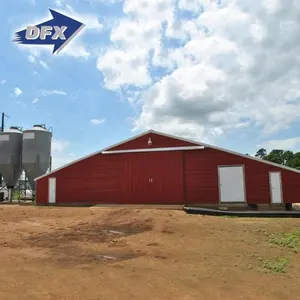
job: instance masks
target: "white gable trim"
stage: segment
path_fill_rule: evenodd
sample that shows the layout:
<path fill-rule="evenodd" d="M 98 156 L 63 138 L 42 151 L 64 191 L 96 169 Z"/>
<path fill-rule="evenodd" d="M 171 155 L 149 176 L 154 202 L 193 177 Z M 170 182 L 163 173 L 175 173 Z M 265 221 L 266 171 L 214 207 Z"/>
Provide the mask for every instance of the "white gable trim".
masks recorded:
<path fill-rule="evenodd" d="M 201 142 L 201 143 L 194 141 L 193 142 L 194 144 L 198 144 L 204 146 L 205 148 L 209 148 L 224 152 L 238 156 L 248 159 L 260 162 L 261 163 L 267 164 L 270 165 L 283 169 L 298 173 L 300 173 L 300 170 L 295 169 L 293 168 L 278 164 L 268 161 L 264 160 L 251 156 L 250 156 L 236 152 L 218 147 L 207 144 Z M 176 138 L 176 137 L 171 135 L 154 131 L 151 132 L 155 133 L 160 134 L 160 135 L 172 138 Z"/>
<path fill-rule="evenodd" d="M 96 155 L 100 154 L 105 151 L 133 140 L 137 138 L 141 137 L 150 133 L 152 133 L 171 138 L 187 142 L 192 143 L 199 146 L 204 146 L 204 148 L 209 148 L 224 152 L 252 160 L 265 164 L 273 166 L 300 174 L 300 170 L 295 169 L 264 160 L 236 152 L 207 144 L 201 142 L 201 143 L 194 141 L 175 136 L 159 132 L 152 130 L 150 130 L 143 133 L 113 145 L 105 148 L 101 150 L 88 155 L 71 162 L 63 166 L 53 170 L 50 172 L 36 178 L 33 180 L 36 181 L 60 170 L 70 166 L 76 163 Z"/>
<path fill-rule="evenodd" d="M 109 154 L 128 153 L 149 152 L 159 152 L 174 151 L 191 150 L 195 150 L 204 149 L 204 146 L 184 146 L 182 147 L 174 147 L 156 148 L 152 148 L 138 149 L 120 150 L 103 151 L 102 154 Z"/>

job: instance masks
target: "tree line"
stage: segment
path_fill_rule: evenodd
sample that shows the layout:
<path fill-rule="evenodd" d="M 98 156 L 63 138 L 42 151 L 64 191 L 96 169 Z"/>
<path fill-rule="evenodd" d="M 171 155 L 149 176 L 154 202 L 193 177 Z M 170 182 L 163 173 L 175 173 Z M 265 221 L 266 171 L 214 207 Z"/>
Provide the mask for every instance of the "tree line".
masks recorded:
<path fill-rule="evenodd" d="M 275 163 L 279 164 L 293 168 L 300 170 L 300 152 L 295 153 L 291 151 L 287 150 L 283 150 L 275 149 L 268 153 L 265 148 L 260 148 L 255 155 L 255 157 Z"/>

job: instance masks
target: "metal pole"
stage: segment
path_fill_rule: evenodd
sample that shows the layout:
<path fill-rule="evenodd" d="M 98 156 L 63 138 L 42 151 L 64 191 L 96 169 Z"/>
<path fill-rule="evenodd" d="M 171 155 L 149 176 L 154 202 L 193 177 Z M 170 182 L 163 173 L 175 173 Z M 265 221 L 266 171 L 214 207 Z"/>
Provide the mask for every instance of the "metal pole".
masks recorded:
<path fill-rule="evenodd" d="M 1 132 L 5 131 L 4 130 L 4 119 L 5 115 L 3 111 L 2 113 L 2 117 L 1 126 Z M 0 185 L 2 189 L 2 175 L 0 172 Z"/>
<path fill-rule="evenodd" d="M 4 130 L 4 121 L 5 115 L 3 111 L 2 113 L 2 117 L 1 128 L 1 132 L 5 131 Z"/>

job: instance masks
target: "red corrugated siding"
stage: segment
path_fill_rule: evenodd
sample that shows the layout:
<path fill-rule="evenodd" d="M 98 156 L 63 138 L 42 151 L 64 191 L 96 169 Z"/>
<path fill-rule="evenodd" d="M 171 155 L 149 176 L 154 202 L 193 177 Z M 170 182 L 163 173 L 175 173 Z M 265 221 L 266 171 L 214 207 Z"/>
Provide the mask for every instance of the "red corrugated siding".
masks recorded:
<path fill-rule="evenodd" d="M 245 165 L 245 171 L 246 191 L 247 201 L 250 204 L 266 204 L 271 203 L 269 176 L 269 171 L 280 171 L 282 180 L 283 198 L 285 203 L 294 203 L 299 202 L 300 182 L 300 174 L 245 158 L 224 152 L 212 149 L 203 149 L 205 150 L 188 151 L 184 152 L 184 165 L 185 187 L 185 202 L 191 204 L 219 204 L 218 173 L 218 165 Z"/>
<path fill-rule="evenodd" d="M 239 156 L 212 149 L 207 148 L 203 150 L 138 153 L 134 153 L 106 155 L 98 154 L 62 169 L 49 175 L 56 178 L 57 204 L 94 204 L 98 203 L 125 204 L 153 203 L 170 204 L 219 204 L 218 165 L 245 165 L 246 197 L 249 204 L 271 203 L 269 180 L 269 171 L 281 171 L 284 203 L 293 203 L 300 202 L 299 196 L 300 188 L 300 174 Z M 145 148 L 150 136 L 154 147 L 188 146 L 193 144 L 151 133 L 114 148 L 115 150 Z M 48 176 L 37 181 L 37 204 L 46 204 L 48 200 Z M 149 178 L 154 180 L 149 186 Z"/>
<path fill-rule="evenodd" d="M 164 204 L 183 204 L 183 177 L 182 152 L 172 152 L 137 153 L 131 154 L 131 166 L 132 198 L 135 203 Z M 153 182 L 148 182 L 150 178 Z"/>
<path fill-rule="evenodd" d="M 194 146 L 198 144 L 182 141 L 180 140 L 167 137 L 153 133 L 149 133 L 149 134 L 139 137 L 133 140 L 120 145 L 109 149 L 110 150 L 123 150 L 134 149 L 155 148 L 171 147 L 190 146 Z M 148 141 L 150 137 L 152 141 L 152 146 L 148 146 Z"/>
<path fill-rule="evenodd" d="M 37 204 L 44 205 L 48 203 L 48 176 L 46 177 L 39 179 L 41 180 L 36 181 L 36 198 Z"/>
<path fill-rule="evenodd" d="M 59 204 L 117 204 L 155 204 L 159 203 L 170 204 L 182 204 L 183 198 L 183 179 L 182 156 L 181 152 L 156 152 L 152 153 L 146 153 L 99 155 L 94 156 L 51 174 L 51 177 L 56 177 L 56 203 Z M 37 204 L 46 204 L 48 199 L 48 176 L 38 180 L 37 199 Z M 153 182 L 148 182 L 151 177 Z"/>
<path fill-rule="evenodd" d="M 67 168 L 57 172 L 56 176 L 56 202 L 59 204 L 83 204 L 106 203 L 113 203 L 117 204 L 128 203 L 130 196 L 130 190 L 128 176 L 128 161 L 126 155 L 107 155 L 105 156 L 100 154 L 77 163 Z"/>

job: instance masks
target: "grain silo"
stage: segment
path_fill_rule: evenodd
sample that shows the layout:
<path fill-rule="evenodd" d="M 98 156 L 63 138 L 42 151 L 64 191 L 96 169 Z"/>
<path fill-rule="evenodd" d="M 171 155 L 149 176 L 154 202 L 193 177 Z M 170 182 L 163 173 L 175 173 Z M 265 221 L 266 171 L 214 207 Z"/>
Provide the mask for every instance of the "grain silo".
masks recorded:
<path fill-rule="evenodd" d="M 22 170 L 21 160 L 22 148 L 22 138 L 23 134 L 21 130 L 17 127 L 12 126 L 7 130 L 3 132 L 0 132 L 0 171 L 7 187 L 9 191 L 9 197 L 11 201 L 11 191 L 15 186 L 21 174 Z"/>
<path fill-rule="evenodd" d="M 27 176 L 30 185 L 33 191 L 35 191 L 35 184 L 34 179 L 46 173 L 50 166 L 51 158 L 51 145 L 52 133 L 46 129 L 45 125 L 35 125 L 30 129 L 24 130 L 23 134 L 22 153 L 22 165 Z"/>

